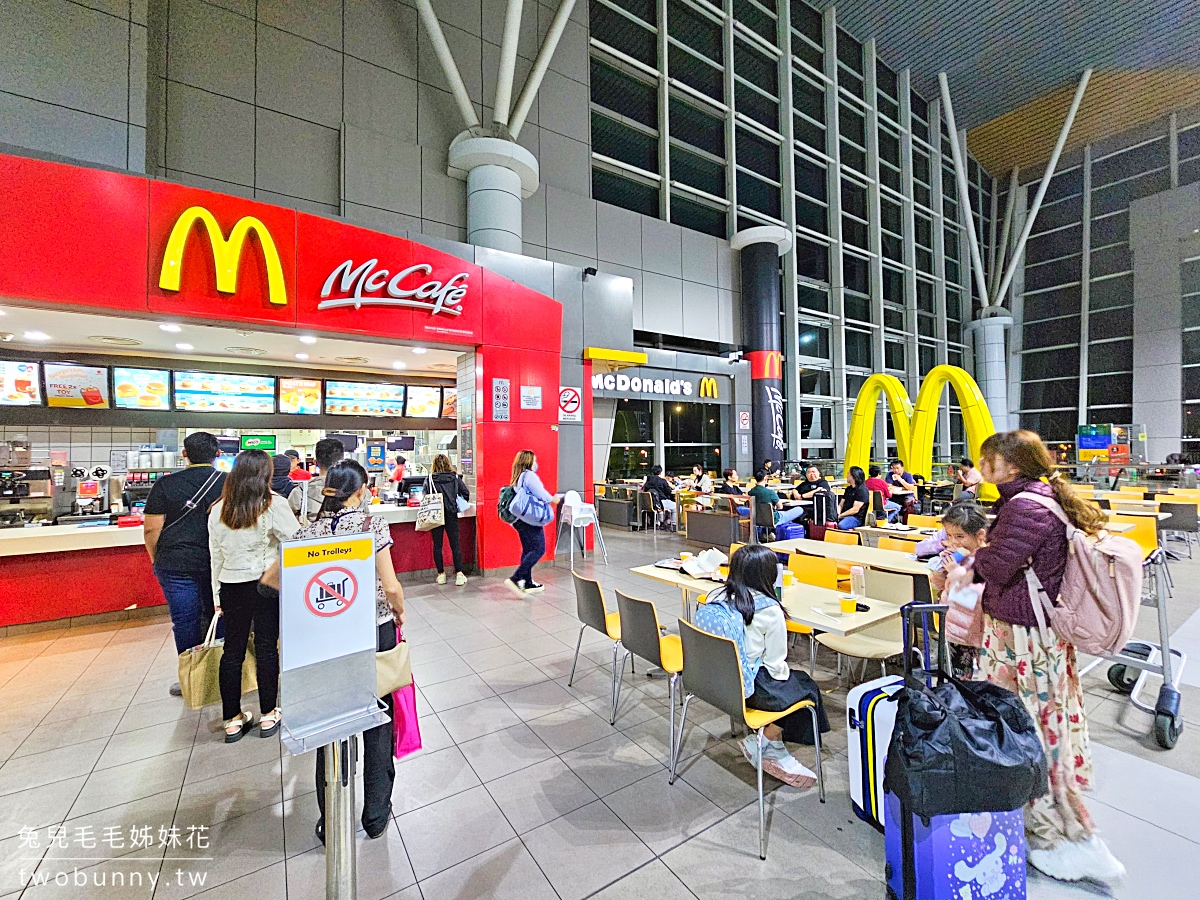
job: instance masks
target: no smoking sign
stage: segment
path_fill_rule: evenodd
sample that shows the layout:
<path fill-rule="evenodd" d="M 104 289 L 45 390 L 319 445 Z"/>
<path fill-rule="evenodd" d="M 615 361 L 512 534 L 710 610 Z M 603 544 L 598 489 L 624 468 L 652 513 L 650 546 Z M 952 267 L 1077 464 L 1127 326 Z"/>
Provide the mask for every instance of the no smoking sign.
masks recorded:
<path fill-rule="evenodd" d="M 356 598 L 358 590 L 357 578 L 347 569 L 339 566 L 333 566 L 317 572 L 308 582 L 305 589 L 305 603 L 310 612 L 317 616 L 325 618 L 336 616 L 343 612 L 351 606 Z"/>
<path fill-rule="evenodd" d="M 581 394 L 580 389 L 572 386 L 561 386 L 558 403 L 559 423 L 570 422 L 583 422 Z"/>

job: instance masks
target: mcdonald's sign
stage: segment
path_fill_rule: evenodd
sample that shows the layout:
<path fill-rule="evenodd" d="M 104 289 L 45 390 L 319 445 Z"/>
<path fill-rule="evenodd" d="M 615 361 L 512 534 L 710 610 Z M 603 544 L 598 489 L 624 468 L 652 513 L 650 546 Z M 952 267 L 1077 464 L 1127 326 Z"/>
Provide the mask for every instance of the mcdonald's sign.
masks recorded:
<path fill-rule="evenodd" d="M 702 377 L 699 382 L 698 394 L 701 399 L 718 399 L 718 385 L 716 379 L 711 377 Z"/>
<path fill-rule="evenodd" d="M 244 216 L 235 223 L 227 240 L 215 216 L 203 206 L 191 206 L 180 215 L 173 226 L 164 252 L 158 284 L 163 290 L 180 291 L 185 246 L 197 220 L 203 224 L 209 240 L 214 263 L 217 291 L 233 295 L 237 290 L 239 268 L 242 250 L 251 232 L 257 237 L 267 275 L 269 304 L 285 306 L 288 300 L 282 264 L 273 238 L 261 220 L 252 216 Z"/>
<path fill-rule="evenodd" d="M 746 353 L 745 357 L 750 363 L 751 376 L 752 380 L 771 379 L 782 379 L 782 353 L 777 350 L 761 350 Z"/>
<path fill-rule="evenodd" d="M 977 461 L 983 441 L 996 432 L 987 404 L 974 379 L 964 370 L 956 366 L 940 365 L 930 371 L 921 384 L 915 404 L 911 402 L 903 383 L 894 376 L 879 374 L 870 376 L 859 391 L 851 420 L 845 464 L 847 472 L 851 466 L 868 467 L 878 402 L 882 394 L 886 399 L 895 434 L 898 457 L 904 461 L 909 471 L 929 479 L 932 473 L 933 446 L 942 392 L 948 384 L 954 391 L 962 412 L 968 448 L 967 455 Z M 991 500 L 998 496 L 993 486 L 984 484 L 980 499 Z"/>

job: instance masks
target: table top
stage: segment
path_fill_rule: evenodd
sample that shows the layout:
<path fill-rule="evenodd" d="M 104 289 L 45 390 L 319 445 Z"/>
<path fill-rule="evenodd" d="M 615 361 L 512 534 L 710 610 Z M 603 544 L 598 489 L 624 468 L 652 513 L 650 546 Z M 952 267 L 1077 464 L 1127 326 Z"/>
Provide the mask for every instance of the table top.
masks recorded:
<path fill-rule="evenodd" d="M 879 526 L 859 526 L 855 531 L 881 536 L 888 536 L 913 541 L 920 541 L 937 533 L 938 529 L 932 528 L 915 528 L 904 530 Z"/>
<path fill-rule="evenodd" d="M 795 552 L 835 559 L 842 562 L 911 575 L 928 575 L 928 569 L 924 563 L 908 558 L 907 554 L 897 551 L 805 539 L 772 542 L 764 545 L 775 551 L 788 553 Z"/>
<path fill-rule="evenodd" d="M 899 616 L 900 608 L 894 604 L 868 598 L 860 598 L 871 610 L 843 616 L 839 615 L 842 592 L 805 584 L 796 584 L 783 587 L 783 605 L 789 619 L 820 631 L 840 636 L 853 634 Z M 681 571 L 659 568 L 653 565 L 645 565 L 629 569 L 633 574 L 680 587 L 694 593 L 706 593 L 720 586 L 716 581 L 694 578 Z M 815 607 L 823 612 L 814 611 Z"/>
<path fill-rule="evenodd" d="M 1133 509 L 1121 510 L 1105 510 L 1109 517 L 1113 515 L 1119 515 L 1137 517 L 1152 517 L 1158 520 L 1165 520 L 1171 518 L 1173 514 L 1166 512 L 1158 512 L 1152 509 L 1138 510 Z M 1109 524 L 1108 530 L 1113 531 L 1113 524 Z"/>

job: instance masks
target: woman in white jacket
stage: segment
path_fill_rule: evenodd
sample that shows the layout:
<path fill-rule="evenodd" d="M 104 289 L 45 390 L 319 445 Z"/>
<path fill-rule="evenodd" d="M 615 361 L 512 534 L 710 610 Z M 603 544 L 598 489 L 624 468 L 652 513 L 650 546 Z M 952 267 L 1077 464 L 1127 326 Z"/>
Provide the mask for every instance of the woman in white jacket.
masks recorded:
<path fill-rule="evenodd" d="M 219 614 L 224 616 L 225 645 L 219 672 L 226 743 L 238 741 L 253 725 L 254 714 L 241 711 L 241 673 L 251 630 L 255 638 L 257 678 L 261 713 L 260 736 L 269 737 L 277 732 L 282 714 L 277 705 L 279 669 L 278 644 L 279 628 L 279 598 L 267 598 L 258 593 L 259 580 L 275 559 L 279 542 L 292 537 L 300 526 L 284 498 L 271 494 L 272 462 L 268 454 L 257 449 L 240 452 L 223 488 L 222 497 L 211 508 L 208 525 L 214 597 Z"/>

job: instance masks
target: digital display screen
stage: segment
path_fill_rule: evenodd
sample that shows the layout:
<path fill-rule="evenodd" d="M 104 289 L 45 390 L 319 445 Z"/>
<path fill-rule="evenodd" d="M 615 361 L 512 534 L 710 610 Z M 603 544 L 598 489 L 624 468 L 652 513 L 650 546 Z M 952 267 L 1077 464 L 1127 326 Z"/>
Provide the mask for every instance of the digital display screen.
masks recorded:
<path fill-rule="evenodd" d="M 457 392 L 456 388 L 444 387 L 442 392 L 441 418 L 457 418 Z"/>
<path fill-rule="evenodd" d="M 85 366 L 72 364 L 46 363 L 44 367 L 46 400 L 48 406 L 58 408 L 82 408 L 105 409 L 109 408 L 108 368 L 104 367 Z"/>
<path fill-rule="evenodd" d="M 441 410 L 441 388 L 409 385 L 407 389 L 406 416 L 413 418 L 438 418 Z"/>
<path fill-rule="evenodd" d="M 0 361 L 0 406 L 41 406 L 40 364 L 35 362 Z"/>
<path fill-rule="evenodd" d="M 180 411 L 275 413 L 275 377 L 220 373 L 182 372 L 176 371 L 174 377 L 175 407 Z"/>
<path fill-rule="evenodd" d="M 318 379 L 310 379 L 283 377 L 279 379 L 279 412 L 284 414 L 317 415 L 321 413 L 322 393 L 322 381 Z"/>
<path fill-rule="evenodd" d="M 115 407 L 119 409 L 134 409 L 167 410 L 171 408 L 169 394 L 170 374 L 168 370 L 116 367 L 113 371 L 113 379 Z"/>
<path fill-rule="evenodd" d="M 325 413 L 337 415 L 386 416 L 400 417 L 404 415 L 405 385 L 332 381 L 326 381 Z"/>

